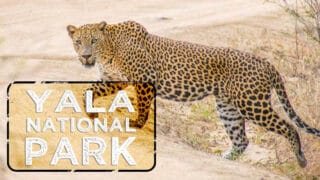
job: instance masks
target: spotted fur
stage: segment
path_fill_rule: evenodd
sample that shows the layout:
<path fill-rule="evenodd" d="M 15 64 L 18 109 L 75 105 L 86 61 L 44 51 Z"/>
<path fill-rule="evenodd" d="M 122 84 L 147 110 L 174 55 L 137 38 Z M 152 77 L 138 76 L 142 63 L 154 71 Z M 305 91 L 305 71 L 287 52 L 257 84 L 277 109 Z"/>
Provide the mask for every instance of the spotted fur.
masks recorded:
<path fill-rule="evenodd" d="M 288 99 L 283 82 L 279 73 L 269 62 L 251 54 L 227 48 L 218 48 L 181 41 L 173 40 L 151 34 L 141 25 L 133 21 L 128 21 L 120 23 L 108 25 L 104 22 L 93 24 L 84 25 L 78 28 L 74 26 L 68 26 L 68 31 L 74 43 L 75 49 L 79 56 L 80 61 L 86 66 L 91 66 L 98 62 L 100 68 L 101 78 L 105 80 L 126 80 L 136 82 L 149 82 L 155 84 L 157 95 L 163 98 L 181 102 L 200 100 L 209 95 L 215 95 L 218 113 L 232 142 L 232 148 L 226 157 L 232 159 L 243 152 L 249 143 L 245 131 L 245 120 L 249 120 L 256 124 L 261 126 L 268 130 L 279 134 L 288 139 L 301 167 L 305 167 L 307 162 L 302 151 L 299 135 L 294 126 L 283 119 L 274 111 L 271 105 L 271 90 L 275 89 L 280 101 L 291 120 L 299 127 L 309 133 L 320 136 L 320 131 L 311 127 L 302 121 L 295 112 Z M 150 86 L 142 87 L 136 87 L 139 103 L 139 116 L 136 122 L 138 127 L 142 127 L 147 119 L 151 102 L 153 98 L 153 91 Z M 116 87 L 107 83 L 106 85 L 94 84 L 90 89 L 94 91 L 97 97 L 111 94 L 127 86 Z"/>

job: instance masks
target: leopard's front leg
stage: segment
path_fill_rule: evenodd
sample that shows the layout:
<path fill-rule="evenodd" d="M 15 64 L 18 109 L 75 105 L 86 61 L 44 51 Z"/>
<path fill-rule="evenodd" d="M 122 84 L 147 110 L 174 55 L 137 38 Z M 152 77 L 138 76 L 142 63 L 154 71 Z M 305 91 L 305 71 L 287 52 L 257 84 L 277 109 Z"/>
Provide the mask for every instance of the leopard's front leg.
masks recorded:
<path fill-rule="evenodd" d="M 138 110 L 138 116 L 136 120 L 131 120 L 130 122 L 131 126 L 141 128 L 143 127 L 148 119 L 151 104 L 153 100 L 154 96 L 154 87 L 149 83 L 136 83 L 138 84 L 134 84 L 135 90 L 136 90 Z M 106 96 L 116 93 L 120 90 L 124 89 L 124 88 L 128 87 L 129 84 L 125 83 L 95 83 L 90 86 L 90 87 L 86 89 L 86 91 L 90 91 L 89 90 L 93 92 L 93 101 L 99 97 Z M 87 115 L 91 118 L 93 118 L 98 117 L 98 113 L 87 113 Z M 85 96 L 83 96 L 84 105 L 86 104 L 85 101 Z"/>
<path fill-rule="evenodd" d="M 88 88 L 83 92 L 83 100 L 85 108 L 86 110 L 86 97 L 85 95 L 86 91 L 92 91 L 93 97 L 93 101 L 91 102 L 94 102 L 94 100 L 100 97 L 111 95 L 118 92 L 118 91 L 123 89 L 127 87 L 129 85 L 125 83 L 118 83 L 100 82 L 102 83 L 96 82 L 98 83 L 94 83 Z M 86 111 L 88 116 L 93 119 L 93 118 L 98 117 L 98 113 L 89 113 Z"/>
<path fill-rule="evenodd" d="M 141 83 L 133 85 L 135 86 L 135 88 L 137 96 L 138 111 L 138 115 L 137 119 L 130 122 L 131 125 L 135 127 L 141 128 L 145 125 L 149 115 L 150 107 L 154 97 L 154 88 L 152 84 L 150 83 Z"/>

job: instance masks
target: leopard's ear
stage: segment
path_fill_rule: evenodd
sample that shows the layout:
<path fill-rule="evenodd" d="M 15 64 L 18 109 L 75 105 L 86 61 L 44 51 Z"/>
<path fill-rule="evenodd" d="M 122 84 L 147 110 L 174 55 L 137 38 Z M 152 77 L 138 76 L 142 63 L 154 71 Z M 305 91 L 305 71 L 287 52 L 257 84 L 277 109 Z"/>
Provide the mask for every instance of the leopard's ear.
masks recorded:
<path fill-rule="evenodd" d="M 107 24 L 105 21 L 103 21 L 99 23 L 98 26 L 99 30 L 104 31 L 105 27 Z"/>
<path fill-rule="evenodd" d="M 67 28 L 68 33 L 71 38 L 77 29 L 76 27 L 72 25 L 68 25 Z"/>

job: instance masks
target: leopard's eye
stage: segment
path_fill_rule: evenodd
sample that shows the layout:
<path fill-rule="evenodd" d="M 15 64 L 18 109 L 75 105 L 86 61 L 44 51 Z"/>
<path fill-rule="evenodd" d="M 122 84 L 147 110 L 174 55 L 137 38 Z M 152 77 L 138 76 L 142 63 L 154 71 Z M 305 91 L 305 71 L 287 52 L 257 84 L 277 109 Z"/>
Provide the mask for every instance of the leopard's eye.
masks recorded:
<path fill-rule="evenodd" d="M 81 45 L 81 40 L 77 39 L 79 40 L 76 40 L 76 44 Z"/>
<path fill-rule="evenodd" d="M 95 38 L 93 39 L 92 39 L 91 43 L 93 44 L 97 42 L 97 39 Z"/>

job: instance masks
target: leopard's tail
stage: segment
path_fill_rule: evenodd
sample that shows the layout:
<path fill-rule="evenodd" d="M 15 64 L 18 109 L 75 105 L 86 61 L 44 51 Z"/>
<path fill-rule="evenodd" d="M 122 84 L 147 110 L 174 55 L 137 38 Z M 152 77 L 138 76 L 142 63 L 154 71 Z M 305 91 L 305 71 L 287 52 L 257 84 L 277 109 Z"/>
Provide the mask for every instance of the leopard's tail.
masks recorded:
<path fill-rule="evenodd" d="M 302 129 L 306 132 L 320 137 L 320 130 L 311 127 L 307 124 L 301 120 L 301 118 L 297 115 L 289 101 L 285 88 L 284 83 L 278 71 L 273 67 L 270 68 L 272 68 L 270 72 L 271 74 L 271 78 L 274 89 L 275 89 L 278 96 L 279 100 L 288 116 L 298 127 Z"/>

